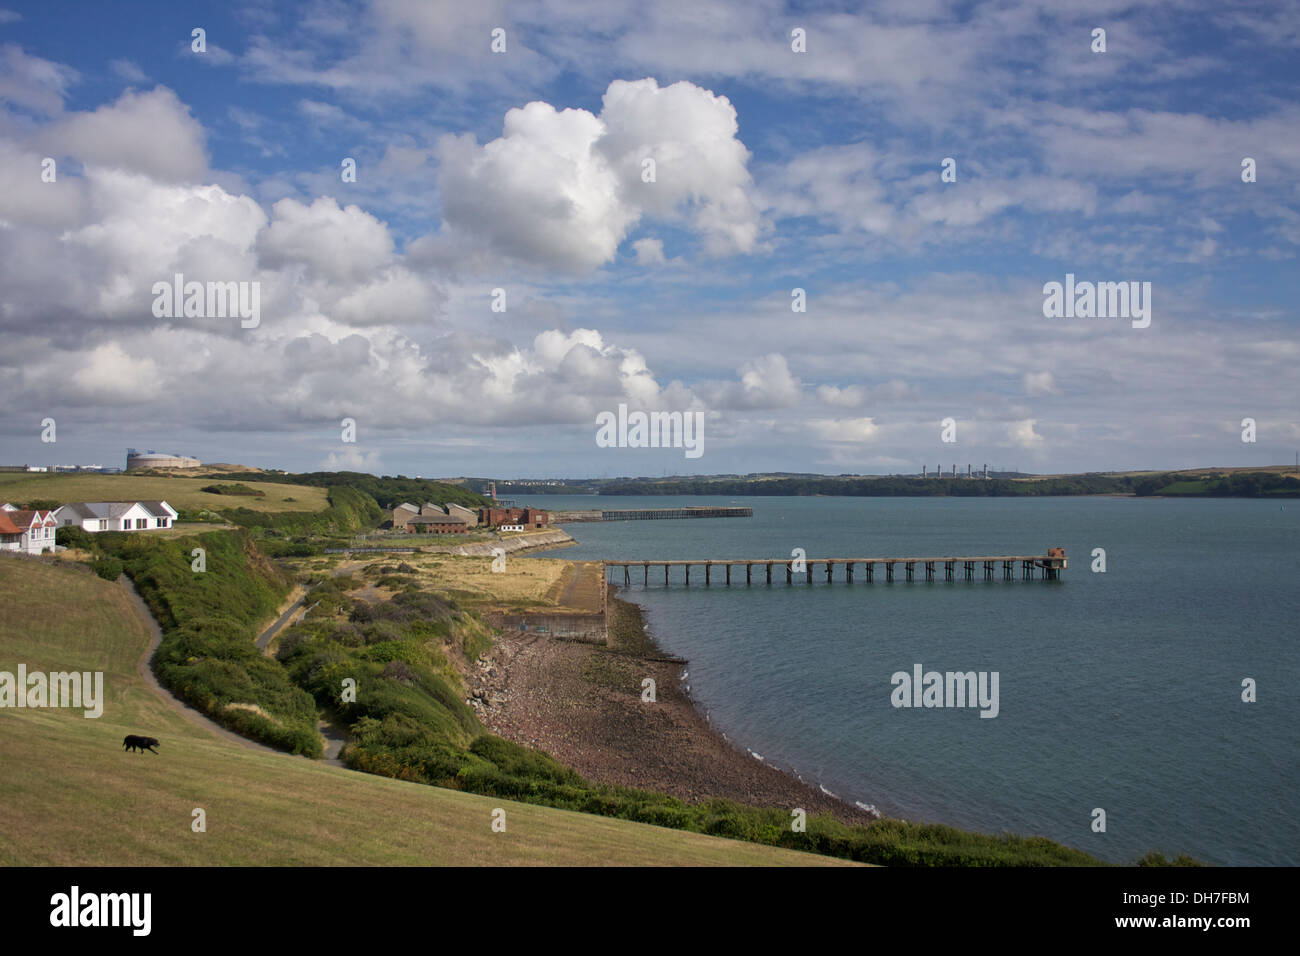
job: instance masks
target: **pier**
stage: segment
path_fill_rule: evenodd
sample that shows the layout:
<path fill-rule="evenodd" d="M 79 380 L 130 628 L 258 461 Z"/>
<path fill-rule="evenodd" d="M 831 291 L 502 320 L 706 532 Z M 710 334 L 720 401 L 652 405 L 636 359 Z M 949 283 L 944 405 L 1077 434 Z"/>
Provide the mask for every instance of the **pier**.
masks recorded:
<path fill-rule="evenodd" d="M 1000 575 L 1004 580 L 1023 579 L 1059 580 L 1067 565 L 1067 557 L 1063 548 L 1050 548 L 1044 555 L 1020 555 L 858 558 L 801 558 L 805 572 L 795 571 L 798 560 L 791 558 L 742 559 L 602 561 L 608 582 L 608 568 L 623 568 L 623 584 L 632 584 L 632 570 L 638 568 L 643 571 L 643 585 L 649 586 L 651 568 L 663 569 L 664 586 L 669 586 L 669 568 L 682 566 L 685 570 L 685 586 L 691 585 L 691 567 L 704 568 L 703 583 L 711 587 L 713 574 L 720 569 L 726 586 L 732 585 L 732 568 L 744 568 L 745 585 L 752 585 L 755 566 L 763 570 L 763 583 L 771 585 L 773 568 L 784 569 L 785 584 L 793 584 L 795 573 L 806 573 L 806 583 L 813 584 L 816 567 L 824 567 L 826 583 L 833 582 L 835 566 L 843 567 L 843 579 L 847 584 L 854 581 L 855 567 L 861 565 L 865 582 L 874 583 L 878 571 L 883 571 L 885 583 L 894 582 L 897 574 L 909 582 L 922 578 L 933 583 L 941 573 L 945 581 L 982 579 L 991 580 Z"/>
<path fill-rule="evenodd" d="M 693 506 L 681 508 L 624 509 L 596 509 L 576 511 L 555 511 L 551 513 L 551 523 L 566 523 L 596 521 L 685 519 L 706 518 L 729 518 L 752 517 L 753 511 L 751 507 L 735 506 Z"/>

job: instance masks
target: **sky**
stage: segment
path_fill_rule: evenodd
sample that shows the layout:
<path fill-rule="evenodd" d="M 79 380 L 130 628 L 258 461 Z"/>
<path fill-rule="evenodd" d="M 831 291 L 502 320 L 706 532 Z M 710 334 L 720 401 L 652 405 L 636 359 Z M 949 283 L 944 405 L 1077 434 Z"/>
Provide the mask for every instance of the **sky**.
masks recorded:
<path fill-rule="evenodd" d="M 1083 3 L 921 0 L 813 4 L 758 0 L 623 3 L 378 0 L 366 3 L 0 3 L 0 464 L 124 464 L 127 446 L 292 471 L 347 469 L 400 475 L 522 477 L 794 472 L 907 474 L 954 464 L 1045 473 L 1290 463 L 1300 448 L 1300 269 L 1300 5 L 1284 2 Z M 699 416 L 699 452 L 598 443 L 597 416 L 627 410 Z M 1124 283 L 1148 315 L 1047 315 L 1049 283 Z M 243 284 L 246 313 L 208 311 L 208 285 Z M 182 275 L 182 303 L 163 292 Z"/>

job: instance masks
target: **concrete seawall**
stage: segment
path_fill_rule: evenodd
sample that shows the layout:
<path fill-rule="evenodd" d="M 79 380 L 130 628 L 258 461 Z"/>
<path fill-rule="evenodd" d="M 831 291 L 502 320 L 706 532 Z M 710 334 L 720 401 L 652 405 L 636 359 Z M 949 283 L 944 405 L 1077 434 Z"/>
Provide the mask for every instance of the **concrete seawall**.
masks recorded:
<path fill-rule="evenodd" d="M 442 553 L 460 556 L 473 556 L 492 557 L 494 549 L 501 548 L 508 554 L 575 545 L 576 541 L 564 531 L 553 529 L 544 531 L 509 535 L 498 540 L 475 542 L 457 545 L 451 544 L 425 545 L 421 549 L 428 553 Z"/>

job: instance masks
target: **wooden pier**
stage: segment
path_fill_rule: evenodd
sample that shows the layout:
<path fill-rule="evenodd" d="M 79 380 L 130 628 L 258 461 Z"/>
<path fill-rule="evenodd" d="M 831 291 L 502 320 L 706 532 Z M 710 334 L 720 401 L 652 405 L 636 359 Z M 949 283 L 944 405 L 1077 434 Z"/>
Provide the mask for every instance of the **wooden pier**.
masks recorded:
<path fill-rule="evenodd" d="M 922 575 L 925 581 L 935 581 L 941 572 L 944 580 L 974 580 L 977 576 L 989 581 L 996 577 L 999 564 L 1003 580 L 1015 579 L 1018 567 L 1020 578 L 1027 580 L 1040 576 L 1045 580 L 1058 580 L 1068 564 L 1064 549 L 1051 547 L 1045 555 L 1005 555 L 960 557 L 830 558 L 802 559 L 806 574 L 806 583 L 813 584 L 815 567 L 824 566 L 826 583 L 832 583 L 835 565 L 843 566 L 845 583 L 853 583 L 855 566 L 861 565 L 866 583 L 874 582 L 877 571 L 883 569 L 885 582 L 895 582 L 897 568 L 905 581 L 912 582 Z M 669 568 L 685 567 L 685 585 L 690 586 L 691 567 L 704 568 L 704 585 L 711 585 L 713 572 L 721 567 L 725 576 L 725 584 L 732 585 L 732 567 L 744 567 L 746 585 L 751 585 L 754 567 L 764 568 L 764 584 L 771 585 L 773 568 L 784 569 L 785 583 L 793 584 L 798 561 L 791 558 L 761 559 L 663 560 L 603 561 L 607 581 L 609 568 L 623 567 L 623 584 L 631 585 L 633 568 L 643 569 L 643 584 L 649 587 L 650 569 L 662 567 L 665 587 L 670 583 Z"/>

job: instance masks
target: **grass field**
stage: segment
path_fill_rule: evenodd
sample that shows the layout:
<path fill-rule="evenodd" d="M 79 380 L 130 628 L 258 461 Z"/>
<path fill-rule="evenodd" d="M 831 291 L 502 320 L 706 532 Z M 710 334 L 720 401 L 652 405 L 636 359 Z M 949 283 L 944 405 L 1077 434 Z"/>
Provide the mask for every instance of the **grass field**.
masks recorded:
<path fill-rule="evenodd" d="M 834 859 L 589 815 L 515 803 L 344 770 L 301 758 L 246 749 L 194 722 L 148 688 L 137 675 L 136 664 L 149 642 L 120 587 L 85 572 L 0 556 L 0 590 L 7 595 L 11 612 L 0 618 L 0 671 L 15 672 L 20 661 L 32 671 L 103 670 L 106 702 L 99 720 L 65 709 L 0 709 L 0 865 L 329 865 L 570 865 L 625 864 L 834 865 Z M 121 741 L 129 732 L 160 738 L 160 754 L 124 754 Z M 192 810 L 206 811 L 207 832 L 191 832 Z M 506 833 L 491 831 L 492 810 L 506 810 Z"/>
<path fill-rule="evenodd" d="M 557 604 L 571 562 L 559 559 L 506 557 L 504 571 L 492 572 L 493 558 L 429 554 L 411 554 L 366 564 L 380 563 L 390 565 L 399 560 L 418 569 L 417 580 L 422 587 L 453 594 L 474 604 L 486 606 L 517 606 L 521 605 L 552 606 Z"/>
<path fill-rule="evenodd" d="M 327 508 L 326 488 L 263 482 L 256 486 L 267 494 L 263 498 L 212 494 L 200 491 L 203 486 L 223 483 L 219 479 L 128 475 L 0 473 L 0 501 L 23 502 L 36 499 L 56 500 L 62 503 L 81 501 L 165 500 L 176 509 L 220 511 L 239 507 L 268 512 L 315 512 Z"/>

